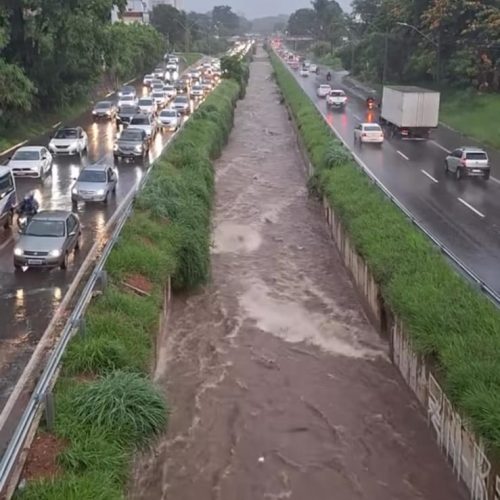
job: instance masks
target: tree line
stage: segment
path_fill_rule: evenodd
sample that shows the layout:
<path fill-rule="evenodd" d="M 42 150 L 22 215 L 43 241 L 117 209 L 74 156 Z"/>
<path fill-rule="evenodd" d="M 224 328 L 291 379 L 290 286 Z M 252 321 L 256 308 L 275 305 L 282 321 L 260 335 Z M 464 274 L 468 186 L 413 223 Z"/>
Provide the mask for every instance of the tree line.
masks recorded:
<path fill-rule="evenodd" d="M 443 85 L 462 88 L 471 87 L 485 91 L 500 91 L 500 2 L 496 0 L 353 0 L 351 14 L 345 14 L 336 2 L 331 0 L 313 0 L 311 8 L 298 10 L 290 16 L 286 29 L 290 35 L 310 35 L 318 41 L 315 48 L 329 46 L 330 50 L 340 57 L 344 68 L 368 81 L 377 82 L 422 83 Z"/>
<path fill-rule="evenodd" d="M 41 113 L 71 104 L 87 96 L 94 86 L 105 76 L 117 82 L 147 70 L 161 58 L 165 47 L 165 40 L 154 28 L 138 24 L 128 25 L 121 23 L 110 24 L 111 9 L 116 6 L 123 11 L 127 0 L 6 0 L 0 11 L 0 130 L 8 127 L 32 113 Z"/>

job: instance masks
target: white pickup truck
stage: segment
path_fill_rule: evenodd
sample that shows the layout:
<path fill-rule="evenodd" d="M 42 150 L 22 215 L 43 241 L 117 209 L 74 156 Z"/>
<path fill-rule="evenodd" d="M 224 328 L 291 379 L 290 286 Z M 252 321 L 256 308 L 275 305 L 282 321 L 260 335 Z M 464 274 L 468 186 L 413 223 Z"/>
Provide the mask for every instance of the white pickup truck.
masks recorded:
<path fill-rule="evenodd" d="M 326 98 L 326 103 L 328 107 L 337 108 L 344 108 L 347 102 L 347 96 L 343 90 L 334 90 L 336 89 L 330 91 Z"/>

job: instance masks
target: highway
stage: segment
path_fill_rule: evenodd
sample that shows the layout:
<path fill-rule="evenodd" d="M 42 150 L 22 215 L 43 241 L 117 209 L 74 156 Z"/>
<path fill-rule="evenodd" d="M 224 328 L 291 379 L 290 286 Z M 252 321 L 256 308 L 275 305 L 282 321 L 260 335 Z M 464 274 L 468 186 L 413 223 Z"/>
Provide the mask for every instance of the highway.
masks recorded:
<path fill-rule="evenodd" d="M 137 184 L 152 161 L 160 155 L 171 134 L 159 132 L 155 138 L 146 161 L 115 162 L 113 156 L 113 145 L 117 130 L 114 122 L 105 121 L 93 122 L 91 110 L 74 121 L 62 125 L 81 125 L 88 133 L 88 153 L 81 160 L 78 156 L 68 157 L 55 156 L 51 174 L 44 179 L 16 179 L 19 200 L 27 192 L 33 189 L 42 209 L 61 209 L 72 210 L 71 188 L 82 167 L 90 163 L 116 164 L 119 178 L 116 195 L 111 198 L 108 204 L 94 203 L 80 203 L 76 209 L 82 224 L 82 249 L 71 259 L 67 270 L 29 270 L 25 272 L 15 272 L 13 264 L 13 250 L 17 237 L 17 230 L 0 229 L 0 412 L 3 407 L 49 322 L 55 313 L 86 256 L 97 239 L 104 235 L 107 223 L 128 194 Z M 51 133 L 28 141 L 34 145 L 48 145 Z M 147 94 L 148 89 L 142 86 L 142 78 L 140 83 L 135 84 L 139 96 Z M 1 164 L 6 162 L 12 151 L 0 159 Z M 117 95 L 111 95 L 107 99 L 117 100 Z M 191 109 L 196 106 L 192 100 Z"/>
<path fill-rule="evenodd" d="M 488 151 L 492 165 L 490 181 L 473 178 L 456 181 L 453 175 L 444 173 L 444 159 L 448 151 L 464 145 L 478 145 L 475 141 L 466 139 L 456 132 L 440 126 L 429 141 L 417 141 L 386 138 L 382 148 L 374 145 L 354 146 L 353 129 L 358 123 L 378 120 L 377 111 L 368 111 L 364 100 L 365 96 L 358 89 L 346 84 L 344 80 L 345 72 L 332 72 L 332 88 L 341 88 L 350 96 L 345 111 L 328 110 L 324 99 L 317 98 L 316 89 L 320 83 L 326 83 L 326 70 L 322 69 L 320 75 L 299 76 L 298 72 L 291 71 L 301 86 L 336 133 L 341 136 L 367 167 L 414 216 L 424 227 L 453 252 L 455 256 L 491 288 L 500 294 L 500 154 L 496 151 Z"/>

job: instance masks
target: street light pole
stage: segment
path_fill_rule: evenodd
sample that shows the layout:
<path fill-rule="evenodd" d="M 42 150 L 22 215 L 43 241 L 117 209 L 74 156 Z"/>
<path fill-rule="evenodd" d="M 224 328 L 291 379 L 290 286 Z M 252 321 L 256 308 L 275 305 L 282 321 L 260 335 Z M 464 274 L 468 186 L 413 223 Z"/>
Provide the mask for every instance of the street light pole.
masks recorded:
<path fill-rule="evenodd" d="M 441 49 L 440 32 L 438 32 L 438 36 L 437 40 L 435 40 L 424 33 L 416 27 L 408 23 L 404 22 L 397 22 L 398 25 L 409 28 L 416 32 L 424 38 L 434 46 L 436 50 L 436 69 L 435 80 L 438 86 L 440 85 L 441 75 L 440 77 L 441 69 L 440 67 Z"/>

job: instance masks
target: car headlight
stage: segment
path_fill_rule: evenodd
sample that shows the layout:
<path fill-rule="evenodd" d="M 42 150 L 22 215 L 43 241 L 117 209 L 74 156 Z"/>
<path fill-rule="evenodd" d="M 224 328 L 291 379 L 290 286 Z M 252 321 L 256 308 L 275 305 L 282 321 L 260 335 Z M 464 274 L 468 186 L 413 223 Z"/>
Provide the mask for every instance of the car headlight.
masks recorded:
<path fill-rule="evenodd" d="M 49 143 L 48 147 L 51 149 L 54 149 L 55 145 L 53 140 L 52 139 Z"/>
<path fill-rule="evenodd" d="M 92 112 L 93 115 L 97 114 L 97 112 L 98 111 L 94 110 Z"/>
<path fill-rule="evenodd" d="M 22 256 L 24 253 L 23 249 L 19 247 L 15 247 L 14 250 L 14 255 L 17 256 Z"/>
<path fill-rule="evenodd" d="M 54 249 L 49 252 L 49 256 L 52 257 L 57 257 L 61 256 L 61 251 L 58 249 Z"/>
<path fill-rule="evenodd" d="M 115 143 L 113 146 L 113 150 L 116 151 L 118 150 L 118 144 Z"/>
<path fill-rule="evenodd" d="M 103 189 L 99 189 L 101 190 L 98 190 L 96 194 L 99 196 L 101 196 L 105 194 L 105 190 Z"/>
<path fill-rule="evenodd" d="M 71 143 L 71 145 L 69 147 L 70 151 L 72 149 L 76 149 L 77 147 L 77 142 L 73 142 L 75 143 Z"/>
<path fill-rule="evenodd" d="M 141 145 L 136 145 L 135 147 L 135 151 L 139 152 L 142 151 L 143 146 Z"/>
<path fill-rule="evenodd" d="M 78 190 L 75 186 L 72 190 L 72 194 L 76 194 L 74 195 L 78 194 Z"/>
<path fill-rule="evenodd" d="M 111 110 L 108 110 L 104 113 L 109 116 L 110 114 L 111 116 Z"/>

